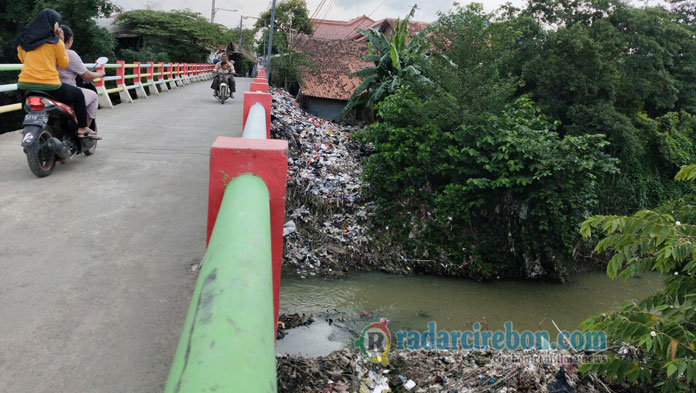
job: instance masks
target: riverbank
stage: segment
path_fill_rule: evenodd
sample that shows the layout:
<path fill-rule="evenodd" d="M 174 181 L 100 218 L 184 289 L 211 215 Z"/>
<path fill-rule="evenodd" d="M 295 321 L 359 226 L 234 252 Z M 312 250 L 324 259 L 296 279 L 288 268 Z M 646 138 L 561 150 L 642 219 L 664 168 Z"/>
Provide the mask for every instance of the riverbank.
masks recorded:
<path fill-rule="evenodd" d="M 273 102 L 271 134 L 273 138 L 288 140 L 288 172 L 284 242 L 283 275 L 291 277 L 340 277 L 350 271 L 384 271 L 394 273 L 407 274 L 413 270 L 399 255 L 394 245 L 381 245 L 369 231 L 369 218 L 375 207 L 363 198 L 362 166 L 359 159 L 366 153 L 360 145 L 351 140 L 351 134 L 359 130 L 361 126 L 335 123 L 314 117 L 300 108 L 295 100 L 285 90 L 272 88 Z"/>
<path fill-rule="evenodd" d="M 294 98 L 282 89 L 271 88 L 272 106 L 271 137 L 288 141 L 288 170 L 286 208 L 286 222 L 284 233 L 283 276 L 304 278 L 315 277 L 339 278 L 350 272 L 377 271 L 395 274 L 424 274 L 453 277 L 469 277 L 462 264 L 449 261 L 447 255 L 416 255 L 391 241 L 390 228 L 381 226 L 372 219 L 375 205 L 364 197 L 363 191 L 366 186 L 361 179 L 363 170 L 360 159 L 371 153 L 370 149 L 354 141 L 351 137 L 362 126 L 332 122 L 317 118 L 301 109 Z M 548 277 L 539 273 L 540 266 L 527 266 L 527 277 L 563 281 L 568 277 Z M 595 265 L 577 263 L 576 271 L 586 271 L 596 268 L 604 269 L 606 263 L 595 261 Z M 418 231 L 417 224 L 412 231 Z"/>
<path fill-rule="evenodd" d="M 507 393 L 518 392 L 581 393 L 608 392 L 629 392 L 623 386 L 613 386 L 609 389 L 606 383 L 592 376 L 584 377 L 577 373 L 578 357 L 562 351 L 541 351 L 497 352 L 460 350 L 440 351 L 398 351 L 390 353 L 388 366 L 367 361 L 358 350 L 344 349 L 323 357 L 308 358 L 293 356 L 277 357 L 278 388 L 281 393 L 309 392 L 334 393 L 359 392 L 363 393 L 410 392 L 426 393 L 433 392 L 462 393 L 485 392 Z"/>

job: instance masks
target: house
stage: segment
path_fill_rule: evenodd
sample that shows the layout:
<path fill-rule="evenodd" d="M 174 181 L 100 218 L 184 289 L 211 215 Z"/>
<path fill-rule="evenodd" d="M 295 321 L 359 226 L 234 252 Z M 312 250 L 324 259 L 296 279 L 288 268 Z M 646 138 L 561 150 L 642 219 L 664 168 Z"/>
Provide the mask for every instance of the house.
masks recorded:
<path fill-rule="evenodd" d="M 350 75 L 372 64 L 362 59 L 368 52 L 367 44 L 363 42 L 357 42 L 345 40 L 333 40 L 310 37 L 303 35 L 294 38 L 293 47 L 296 51 L 307 54 L 315 64 L 313 69 L 305 68 L 302 73 L 302 80 L 300 84 L 299 103 L 310 112 L 324 119 L 337 121 L 341 120 L 342 111 L 351 95 L 361 82 L 360 78 L 351 78 Z"/>
<path fill-rule="evenodd" d="M 143 38 L 141 35 L 137 34 L 125 27 L 115 24 L 115 20 L 119 13 L 115 13 L 108 17 L 94 19 L 98 27 L 106 29 L 117 41 L 119 48 L 124 49 L 140 50 L 143 45 Z"/>
<path fill-rule="evenodd" d="M 315 29 L 311 37 L 324 39 L 345 40 L 354 35 L 357 34 L 357 28 L 366 29 L 375 23 L 375 21 L 364 15 L 347 22 L 321 19 L 310 19 Z"/>
<path fill-rule="evenodd" d="M 315 27 L 312 36 L 301 35 L 293 38 L 293 50 L 307 54 L 316 65 L 313 69 L 306 68 L 302 70 L 299 97 L 299 103 L 311 113 L 328 120 L 341 120 L 342 111 L 350 97 L 362 81 L 356 77 L 351 78 L 350 75 L 374 63 L 361 59 L 368 54 L 367 39 L 357 29 L 375 29 L 390 38 L 396 28 L 396 19 L 391 18 L 375 21 L 364 15 L 346 22 L 317 19 L 311 20 Z M 410 22 L 408 28 L 409 34 L 415 34 L 426 28 L 429 24 L 420 22 Z"/>

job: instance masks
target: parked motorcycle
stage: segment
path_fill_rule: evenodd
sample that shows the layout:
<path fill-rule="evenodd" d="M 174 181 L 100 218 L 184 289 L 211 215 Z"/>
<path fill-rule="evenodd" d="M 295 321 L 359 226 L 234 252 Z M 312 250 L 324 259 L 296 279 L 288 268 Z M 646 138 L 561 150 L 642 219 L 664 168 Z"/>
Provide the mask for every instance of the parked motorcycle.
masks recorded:
<path fill-rule="evenodd" d="M 216 97 L 219 102 L 224 105 L 225 101 L 231 97 L 232 93 L 230 87 L 227 82 L 229 78 L 233 77 L 227 72 L 218 72 L 218 79 L 219 83 L 218 84 Z"/>
<path fill-rule="evenodd" d="M 49 92 L 39 91 L 27 91 L 25 95 L 24 109 L 26 113 L 23 123 L 23 138 L 21 144 L 27 157 L 28 164 L 32 173 L 38 177 L 46 177 L 53 172 L 57 160 L 66 161 L 79 154 L 87 156 L 94 154 L 96 150 L 98 137 L 92 137 L 78 138 L 77 133 L 78 128 L 76 116 L 73 108 L 53 98 Z M 102 57 L 97 60 L 96 65 L 105 64 L 109 59 Z M 81 87 L 96 89 L 92 83 L 83 83 Z M 92 120 L 91 128 L 97 132 L 96 120 Z"/>

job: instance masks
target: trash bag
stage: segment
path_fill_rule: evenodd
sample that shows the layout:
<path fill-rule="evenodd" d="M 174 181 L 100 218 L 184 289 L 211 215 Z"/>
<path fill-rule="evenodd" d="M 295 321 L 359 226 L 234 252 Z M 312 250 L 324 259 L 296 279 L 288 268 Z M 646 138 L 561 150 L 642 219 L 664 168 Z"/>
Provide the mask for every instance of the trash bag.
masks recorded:
<path fill-rule="evenodd" d="M 549 393 L 575 393 L 575 390 L 568 384 L 565 373 L 564 369 L 561 367 L 555 375 L 556 379 L 557 380 L 547 385 L 547 390 L 548 388 Z"/>

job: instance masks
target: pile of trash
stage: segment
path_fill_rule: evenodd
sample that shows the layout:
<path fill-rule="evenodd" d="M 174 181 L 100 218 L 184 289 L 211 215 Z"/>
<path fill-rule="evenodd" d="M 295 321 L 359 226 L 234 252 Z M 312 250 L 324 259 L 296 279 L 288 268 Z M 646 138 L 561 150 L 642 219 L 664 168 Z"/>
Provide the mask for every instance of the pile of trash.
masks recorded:
<path fill-rule="evenodd" d="M 501 393 L 524 392 L 573 393 L 590 393 L 605 392 L 608 388 L 605 383 L 595 377 L 583 378 L 568 364 L 561 364 L 550 361 L 543 353 L 526 351 L 501 362 L 495 352 L 458 350 L 450 351 L 400 351 L 390 354 L 388 366 L 367 362 L 357 350 L 345 349 L 336 351 L 325 357 L 311 358 L 285 356 L 277 358 L 278 385 L 280 393 L 309 392 L 334 393 L 367 393 L 408 392 L 419 393 L 434 392 L 457 393 L 490 392 Z M 538 362 L 528 361 L 533 355 L 538 355 Z M 553 359 L 559 359 L 557 351 Z M 514 355 L 509 352 L 502 355 Z"/>
<path fill-rule="evenodd" d="M 301 109 L 294 98 L 284 90 L 271 88 L 272 100 L 271 138 L 288 140 L 288 173 L 286 206 L 287 220 L 284 229 L 285 244 L 284 249 L 284 275 L 290 266 L 298 276 L 340 276 L 346 270 L 360 270 L 360 264 L 368 263 L 367 258 L 371 253 L 366 250 L 371 240 L 366 231 L 368 216 L 375 206 L 362 200 L 362 167 L 360 163 L 361 147 L 349 138 L 360 127 L 332 122 L 317 118 Z"/>
<path fill-rule="evenodd" d="M 277 339 L 282 339 L 286 335 L 288 330 L 301 326 L 308 326 L 314 322 L 313 316 L 304 314 L 292 313 L 294 314 L 280 314 L 278 317 L 277 335 Z"/>

